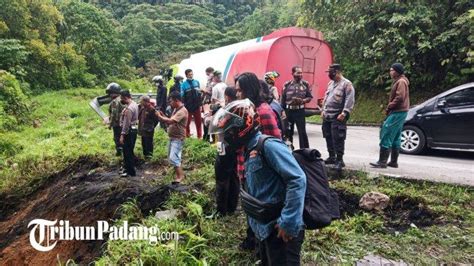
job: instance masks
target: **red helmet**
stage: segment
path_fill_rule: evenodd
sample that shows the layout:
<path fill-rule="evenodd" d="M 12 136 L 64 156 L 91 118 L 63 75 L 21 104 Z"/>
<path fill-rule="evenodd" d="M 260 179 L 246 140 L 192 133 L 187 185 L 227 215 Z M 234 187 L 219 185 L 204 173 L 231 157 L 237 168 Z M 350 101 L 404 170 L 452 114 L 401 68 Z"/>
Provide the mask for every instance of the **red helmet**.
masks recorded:
<path fill-rule="evenodd" d="M 260 124 L 258 115 L 252 102 L 248 99 L 233 101 L 223 108 L 219 109 L 214 116 L 209 128 L 210 134 L 218 134 L 223 133 L 228 142 L 230 140 L 238 142 L 240 140 L 244 140 L 258 131 Z"/>

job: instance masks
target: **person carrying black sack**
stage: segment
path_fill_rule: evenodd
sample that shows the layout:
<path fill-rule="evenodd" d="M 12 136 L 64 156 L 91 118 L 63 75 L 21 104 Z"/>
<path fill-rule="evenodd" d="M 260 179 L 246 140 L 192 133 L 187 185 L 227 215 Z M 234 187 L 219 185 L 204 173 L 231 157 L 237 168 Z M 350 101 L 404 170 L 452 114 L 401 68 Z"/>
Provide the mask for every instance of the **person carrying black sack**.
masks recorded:
<path fill-rule="evenodd" d="M 268 139 L 263 145 L 266 151 L 263 155 L 254 150 L 262 134 L 259 132 L 260 120 L 253 103 L 248 99 L 233 102 L 222 108 L 216 113 L 210 126 L 210 134 L 223 134 L 226 144 L 235 149 L 244 148 L 245 154 L 245 161 L 246 193 L 266 205 L 280 205 L 283 207 L 277 211 L 277 215 L 268 221 L 264 221 L 246 211 L 249 216 L 249 223 L 259 242 L 259 249 L 262 265 L 300 265 L 300 257 L 301 249 L 304 239 L 304 232 L 303 214 L 306 186 L 306 175 L 283 141 L 277 138 Z M 269 217 L 260 217 L 264 219 Z"/>

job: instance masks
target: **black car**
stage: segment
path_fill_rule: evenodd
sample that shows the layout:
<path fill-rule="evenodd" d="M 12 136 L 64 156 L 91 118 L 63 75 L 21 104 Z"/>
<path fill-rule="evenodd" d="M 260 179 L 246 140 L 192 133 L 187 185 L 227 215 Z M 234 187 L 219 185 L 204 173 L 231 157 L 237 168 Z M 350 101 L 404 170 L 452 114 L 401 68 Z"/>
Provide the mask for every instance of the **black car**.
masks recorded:
<path fill-rule="evenodd" d="M 474 81 L 454 88 L 440 94 L 430 99 L 419 105 L 412 107 L 409 111 L 403 128 L 402 137 L 401 152 L 408 154 L 419 154 L 428 148 L 470 149 L 474 149 Z"/>

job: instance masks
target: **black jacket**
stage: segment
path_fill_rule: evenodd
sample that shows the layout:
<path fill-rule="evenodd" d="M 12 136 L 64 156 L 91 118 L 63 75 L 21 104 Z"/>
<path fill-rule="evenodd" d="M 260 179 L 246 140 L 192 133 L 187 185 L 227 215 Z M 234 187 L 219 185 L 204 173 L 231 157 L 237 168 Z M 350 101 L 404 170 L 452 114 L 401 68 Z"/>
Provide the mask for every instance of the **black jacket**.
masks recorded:
<path fill-rule="evenodd" d="M 167 105 L 167 90 L 165 86 L 163 85 L 158 85 L 157 92 L 156 105 L 156 109 L 161 111 L 164 112 L 165 112 Z"/>

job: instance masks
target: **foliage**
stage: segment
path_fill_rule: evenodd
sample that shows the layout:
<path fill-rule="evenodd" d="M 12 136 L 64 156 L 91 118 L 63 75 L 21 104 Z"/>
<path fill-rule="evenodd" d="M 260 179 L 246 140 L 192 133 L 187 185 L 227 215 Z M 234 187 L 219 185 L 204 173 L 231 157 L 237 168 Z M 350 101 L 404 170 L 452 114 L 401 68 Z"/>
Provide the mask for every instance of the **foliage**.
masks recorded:
<path fill-rule="evenodd" d="M 120 75 L 128 62 L 128 57 L 123 44 L 123 40 L 119 38 L 119 33 L 117 29 L 120 25 L 119 23 L 109 17 L 108 13 L 91 5 L 77 1 L 69 1 L 59 5 L 65 21 L 60 29 L 60 39 L 62 43 L 71 42 L 80 55 L 84 55 L 90 72 L 101 79 L 111 76 L 115 76 Z"/>
<path fill-rule="evenodd" d="M 383 89 L 389 87 L 388 69 L 393 62 L 400 62 L 405 65 L 407 74 L 411 81 L 411 90 L 434 91 L 446 89 L 473 79 L 472 53 L 474 21 L 470 10 L 474 7 L 473 1 L 445 1 L 433 3 L 429 1 L 361 1 L 355 2 L 304 0 L 302 9 L 303 15 L 299 21 L 299 25 L 306 27 L 315 27 L 322 31 L 334 49 L 335 60 L 343 65 L 346 73 L 349 78 L 354 80 L 356 87 L 363 90 L 372 89 Z"/>
<path fill-rule="evenodd" d="M 23 64 L 25 63 L 27 59 L 28 53 L 25 46 L 21 44 L 20 40 L 12 39 L 0 39 L 0 69 L 6 70 L 15 75 L 24 76 L 25 72 Z"/>
<path fill-rule="evenodd" d="M 13 75 L 7 72 L 0 70 L 0 132 L 10 130 L 17 129 L 20 125 L 25 123 L 29 120 L 31 108 L 29 106 L 29 102 L 26 95 L 22 89 L 19 82 Z"/>
<path fill-rule="evenodd" d="M 62 89 L 73 86 L 88 86 L 93 85 L 95 77 L 87 72 L 88 70 L 82 55 L 78 54 L 72 47 L 70 43 L 64 43 L 58 44 L 58 29 L 63 24 L 63 17 L 59 10 L 49 0 L 29 1 L 19 0 L 7 1 L 1 0 L 0 4 L 2 8 L 0 12 L 0 44 L 1 58 L 0 69 L 8 70 L 22 81 L 27 81 L 35 92 L 51 89 Z"/>

